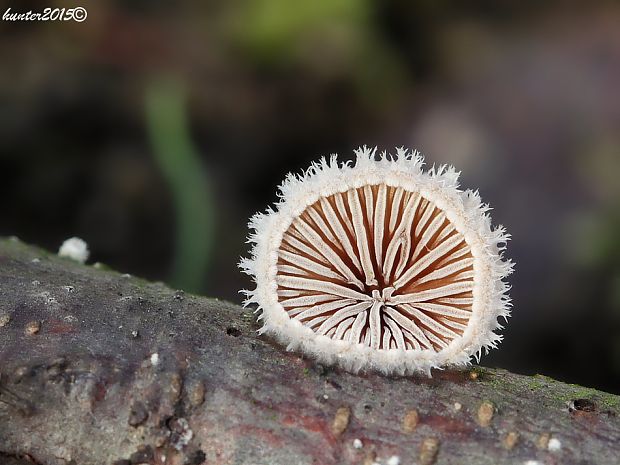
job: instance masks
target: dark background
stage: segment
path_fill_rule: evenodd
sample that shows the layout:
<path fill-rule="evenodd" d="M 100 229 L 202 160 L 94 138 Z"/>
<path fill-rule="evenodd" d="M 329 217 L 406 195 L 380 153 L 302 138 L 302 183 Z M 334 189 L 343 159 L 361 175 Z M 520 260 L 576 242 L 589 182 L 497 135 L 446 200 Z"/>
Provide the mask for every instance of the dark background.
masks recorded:
<path fill-rule="evenodd" d="M 420 149 L 431 163 L 450 163 L 463 171 L 463 187 L 479 188 L 484 200 L 492 205 L 495 224 L 504 224 L 513 237 L 507 253 L 517 264 L 511 280 L 514 309 L 501 348 L 483 359 L 483 364 L 551 376 L 620 393 L 620 55 L 620 5 L 616 2 L 341 0 L 246 0 L 189 2 L 139 1 L 82 1 L 75 5 L 51 0 L 45 4 L 25 1 L 2 2 L 1 12 L 41 11 L 43 7 L 84 6 L 89 14 L 85 22 L 0 22 L 0 232 L 56 251 L 64 239 L 76 235 L 89 242 L 93 262 L 206 295 L 240 301 L 238 290 L 252 285 L 236 268 L 239 256 L 246 253 L 247 217 L 276 199 L 275 188 L 289 171 L 299 172 L 320 156 L 338 152 L 345 160 L 363 143 L 388 149 L 403 145 Z"/>

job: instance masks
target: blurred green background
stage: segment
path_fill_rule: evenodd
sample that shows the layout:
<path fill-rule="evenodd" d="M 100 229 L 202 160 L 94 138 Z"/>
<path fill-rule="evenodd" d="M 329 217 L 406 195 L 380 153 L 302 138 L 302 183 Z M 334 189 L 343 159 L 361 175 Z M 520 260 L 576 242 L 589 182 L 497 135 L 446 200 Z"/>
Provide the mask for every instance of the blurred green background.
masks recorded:
<path fill-rule="evenodd" d="M 83 0 L 89 16 L 85 22 L 0 22 L 0 161 L 2 210 L 0 232 L 56 250 L 65 238 L 76 235 L 88 241 L 93 258 L 121 271 L 170 283 L 177 288 L 239 302 L 238 290 L 252 285 L 235 267 L 239 257 L 246 253 L 247 217 L 276 199 L 275 188 L 288 171 L 300 171 L 319 156 L 337 152 L 347 159 L 360 144 L 416 147 L 426 154 L 428 163 L 451 163 L 463 172 L 463 186 L 479 188 L 484 200 L 492 204 L 494 222 L 504 224 L 513 236 L 508 252 L 518 265 L 511 280 L 514 311 L 501 347 L 482 362 L 526 373 L 543 373 L 565 380 L 620 393 L 620 55 L 620 5 L 616 2 L 597 2 L 346 0 L 245 0 L 188 2 Z M 10 7 L 16 12 L 77 5 L 51 0 L 44 5 L 37 1 L 1 2 L 0 14 Z"/>

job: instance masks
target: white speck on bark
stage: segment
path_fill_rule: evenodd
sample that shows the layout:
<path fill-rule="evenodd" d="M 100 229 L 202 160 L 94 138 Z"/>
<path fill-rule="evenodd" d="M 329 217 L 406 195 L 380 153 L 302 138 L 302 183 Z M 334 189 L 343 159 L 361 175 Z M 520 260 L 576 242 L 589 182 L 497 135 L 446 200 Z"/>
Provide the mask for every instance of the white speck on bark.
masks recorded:
<path fill-rule="evenodd" d="M 83 264 L 87 261 L 89 256 L 89 252 L 87 244 L 84 240 L 76 237 L 73 237 L 64 241 L 59 250 L 58 255 L 62 257 L 66 257 Z"/>
<path fill-rule="evenodd" d="M 171 443 L 175 449 L 179 451 L 189 443 L 193 436 L 193 432 L 190 428 L 188 421 L 184 418 L 178 418 L 173 422 L 172 431 L 173 435 L 171 441 Z"/>
<path fill-rule="evenodd" d="M 548 450 L 554 452 L 561 450 L 562 445 L 560 440 L 556 438 L 551 438 L 548 443 Z"/>

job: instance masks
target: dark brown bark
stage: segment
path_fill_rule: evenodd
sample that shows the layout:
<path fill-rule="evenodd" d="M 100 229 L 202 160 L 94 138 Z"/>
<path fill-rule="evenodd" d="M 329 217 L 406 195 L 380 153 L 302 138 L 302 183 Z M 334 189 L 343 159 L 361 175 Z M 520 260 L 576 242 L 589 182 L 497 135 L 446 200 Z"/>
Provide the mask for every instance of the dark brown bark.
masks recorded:
<path fill-rule="evenodd" d="M 526 377 L 498 369 L 450 370 L 435 372 L 433 379 L 422 377 L 390 378 L 374 374 L 354 375 L 320 366 L 256 335 L 257 324 L 252 313 L 228 302 L 187 295 L 158 284 L 68 261 L 14 240 L 0 240 L 0 462 L 19 459 L 45 465 L 88 464 L 263 464 L 276 465 L 387 464 L 397 455 L 401 464 L 475 464 L 522 463 L 533 459 L 545 464 L 618 464 L 620 460 L 620 397 L 565 383 L 541 376 Z"/>

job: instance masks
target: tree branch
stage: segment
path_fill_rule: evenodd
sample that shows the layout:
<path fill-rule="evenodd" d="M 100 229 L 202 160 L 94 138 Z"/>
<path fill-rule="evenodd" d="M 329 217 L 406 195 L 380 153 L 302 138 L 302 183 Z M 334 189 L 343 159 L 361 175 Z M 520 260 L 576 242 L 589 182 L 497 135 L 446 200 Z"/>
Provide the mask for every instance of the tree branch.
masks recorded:
<path fill-rule="evenodd" d="M 396 455 L 402 464 L 477 464 L 522 463 L 533 459 L 545 464 L 617 464 L 620 453 L 620 397 L 538 376 L 528 377 L 497 369 L 449 370 L 435 372 L 434 377 L 389 378 L 373 374 L 355 375 L 324 368 L 256 335 L 255 315 L 230 303 L 185 294 L 154 283 L 90 266 L 83 266 L 13 240 L 0 240 L 0 458 L 50 465 L 85 464 L 255 464 L 284 465 L 397 464 Z"/>

